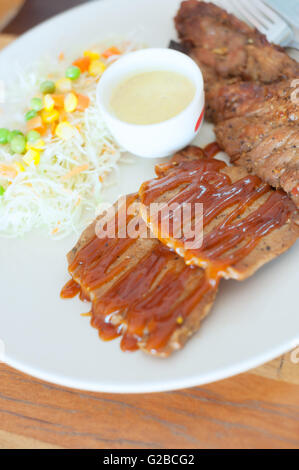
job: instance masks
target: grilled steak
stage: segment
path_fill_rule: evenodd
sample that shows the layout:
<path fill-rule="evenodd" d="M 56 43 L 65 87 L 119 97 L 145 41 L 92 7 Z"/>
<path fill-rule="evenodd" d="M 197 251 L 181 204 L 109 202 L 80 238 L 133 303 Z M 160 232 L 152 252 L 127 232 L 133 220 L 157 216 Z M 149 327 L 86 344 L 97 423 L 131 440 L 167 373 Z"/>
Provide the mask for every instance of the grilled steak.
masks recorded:
<path fill-rule="evenodd" d="M 260 99 L 250 99 L 237 109 L 237 116 L 218 123 L 215 130 L 218 143 L 236 164 L 245 166 L 247 170 L 256 174 L 273 187 L 284 189 L 299 207 L 299 106 L 292 98 L 294 91 L 290 81 L 285 81 L 268 87 L 267 98 L 265 102 Z M 230 115 L 227 107 L 223 114 Z"/>
<path fill-rule="evenodd" d="M 270 44 L 263 35 L 235 17 L 213 4 L 194 0 L 189 0 L 182 3 L 175 20 L 176 27 L 183 46 L 200 66 L 204 77 L 206 94 L 206 119 L 216 122 L 245 113 L 247 100 L 266 101 L 272 90 L 262 86 L 287 79 L 299 78 L 299 64 L 287 55 L 283 48 Z"/>
<path fill-rule="evenodd" d="M 205 156 L 202 150 L 196 147 L 189 147 L 173 157 L 170 163 L 156 166 L 156 172 L 159 177 L 142 184 L 139 194 L 142 205 L 142 216 L 156 237 L 183 257 L 187 263 L 205 268 L 208 276 L 216 282 L 222 277 L 242 280 L 253 274 L 262 265 L 284 252 L 295 242 L 299 235 L 298 214 L 295 206 L 285 193 L 273 190 L 256 176 L 248 174 L 245 168 L 228 166 L 223 162 Z M 203 203 L 203 241 L 200 247 L 190 247 L 190 232 L 177 233 L 174 227 L 180 211 L 186 203 L 190 204 L 193 212 L 191 218 L 195 218 L 195 203 Z M 151 210 L 153 203 L 161 203 L 161 209 L 156 213 Z M 171 207 L 176 204 L 177 208 L 173 211 L 163 213 L 164 205 Z"/>
<path fill-rule="evenodd" d="M 217 124 L 216 129 L 217 141 L 235 163 L 246 167 L 249 172 L 253 172 L 275 188 L 283 188 L 291 197 L 299 208 L 299 123 L 298 101 L 291 100 L 296 82 L 292 80 L 299 78 L 299 64 L 288 56 L 283 49 L 269 43 L 264 36 L 244 23 L 215 5 L 194 0 L 183 2 L 175 20 L 179 35 L 185 47 L 189 46 L 189 52 L 202 68 L 206 84 L 207 118 Z"/>
<path fill-rule="evenodd" d="M 129 215 L 130 209 L 137 199 L 135 195 L 127 196 L 128 213 L 112 222 L 116 232 L 116 238 L 109 238 L 102 232 L 103 228 L 97 228 L 97 224 L 103 221 L 100 217 L 84 232 L 74 249 L 68 254 L 69 270 L 75 284 L 68 284 L 62 292 L 62 297 L 71 297 L 81 289 L 81 297 L 92 301 L 92 325 L 97 328 L 102 339 L 108 340 L 122 335 L 121 346 L 123 350 L 134 350 L 140 348 L 146 352 L 164 357 L 183 346 L 189 337 L 197 331 L 203 318 L 207 315 L 213 303 L 217 288 L 211 285 L 203 270 L 186 266 L 183 259 L 153 238 L 128 238 L 128 228 L 138 227 L 139 232 L 149 235 L 141 218 L 134 215 Z M 98 238 L 96 231 L 102 238 Z"/>
<path fill-rule="evenodd" d="M 243 80 L 253 80 L 268 83 L 288 78 L 299 77 L 299 64 L 288 56 L 283 48 L 269 43 L 264 35 L 212 3 L 201 2 L 196 0 L 187 0 L 182 3 L 175 20 L 177 30 L 183 45 L 189 48 L 190 55 L 204 68 L 208 67 L 219 76 L 225 78 L 237 77 Z"/>
<path fill-rule="evenodd" d="M 243 116 L 251 113 L 253 108 L 257 110 L 258 107 L 262 108 L 266 106 L 268 100 L 271 99 L 277 88 L 277 84 L 266 85 L 252 81 L 221 80 L 215 83 L 206 94 L 206 98 L 208 105 L 207 116 L 208 120 L 216 124 L 223 121 L 234 117 Z M 285 82 L 279 82 L 280 84 Z"/>
<path fill-rule="evenodd" d="M 183 346 L 189 338 L 199 329 L 201 322 L 211 309 L 221 276 L 244 280 L 261 266 L 289 248 L 299 235 L 299 227 L 296 223 L 297 210 L 284 192 L 272 190 L 256 176 L 250 176 L 244 168 L 228 167 L 225 163 L 206 156 L 202 150 L 196 147 L 188 147 L 173 157 L 169 163 L 158 165 L 156 169 L 158 178 L 142 185 L 139 195 L 130 195 L 115 205 L 115 211 L 107 217 L 102 215 L 84 231 L 78 242 L 68 255 L 69 271 L 73 279 L 62 289 L 62 297 L 71 297 L 79 293 L 81 299 L 91 301 L 91 324 L 98 329 L 100 337 L 107 341 L 121 336 L 121 346 L 124 351 L 140 349 L 151 354 L 165 357 Z M 195 202 L 203 203 L 203 222 L 204 230 L 203 245 L 197 249 L 185 249 L 186 239 L 173 237 L 173 225 L 168 238 L 163 238 L 158 219 L 149 219 L 149 205 L 153 202 L 178 203 L 179 207 L 190 201 L 192 208 Z M 136 206 L 141 200 L 144 205 Z M 169 221 L 174 219 L 170 212 Z M 150 232 L 147 223 L 155 233 Z"/>

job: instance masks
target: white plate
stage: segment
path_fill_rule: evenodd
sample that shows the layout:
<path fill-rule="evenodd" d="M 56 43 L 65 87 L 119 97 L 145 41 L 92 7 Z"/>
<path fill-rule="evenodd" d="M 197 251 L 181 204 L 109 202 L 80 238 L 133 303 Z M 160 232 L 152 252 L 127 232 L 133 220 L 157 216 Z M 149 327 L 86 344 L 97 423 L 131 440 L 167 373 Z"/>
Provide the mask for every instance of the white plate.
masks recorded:
<path fill-rule="evenodd" d="M 299 343 L 298 286 L 298 244 L 278 259 L 264 267 L 254 276 L 245 282 L 223 281 L 212 312 L 200 330 L 184 349 L 166 360 L 149 357 L 141 353 L 121 353 L 118 340 L 108 343 L 100 341 L 95 330 L 89 326 L 89 319 L 79 315 L 87 308 L 78 300 L 64 301 L 59 298 L 60 289 L 68 277 L 65 255 L 75 241 L 70 239 L 59 242 L 53 242 L 34 234 L 20 240 L 1 240 L 1 270 L 0 274 L 1 300 L 0 337 L 5 344 L 7 363 L 16 368 L 45 380 L 72 387 L 88 390 L 110 392 L 146 392 L 167 390 L 198 385 L 228 377 L 259 365 L 287 351 Z M 55 54 L 94 43 L 114 33 L 126 35 L 137 30 L 138 36 L 152 46 L 167 46 L 169 39 L 176 37 L 172 19 L 179 5 L 179 0 L 102 0 L 72 10 L 49 21 L 27 33 L 0 54 L 0 78 L 6 80 L 14 78 L 16 61 L 22 66 L 46 53 Z M 153 176 L 154 161 L 136 159 L 136 166 L 122 168 L 122 183 L 110 193 L 111 201 L 121 193 L 134 191 L 144 179 Z M 205 124 L 199 140 L 199 144 L 206 144 L 214 138 L 211 127 Z"/>

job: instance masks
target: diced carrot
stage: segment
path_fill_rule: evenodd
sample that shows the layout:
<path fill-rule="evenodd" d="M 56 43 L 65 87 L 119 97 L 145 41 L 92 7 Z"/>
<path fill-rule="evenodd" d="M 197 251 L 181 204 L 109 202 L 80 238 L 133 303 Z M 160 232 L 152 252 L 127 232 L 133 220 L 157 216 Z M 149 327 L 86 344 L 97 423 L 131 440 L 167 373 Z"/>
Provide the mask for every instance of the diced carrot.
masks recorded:
<path fill-rule="evenodd" d="M 41 117 L 39 116 L 37 116 L 27 121 L 27 129 L 30 130 L 35 130 L 40 127 L 43 127 L 43 123 Z"/>
<path fill-rule="evenodd" d="M 77 110 L 82 111 L 89 107 L 90 101 L 89 97 L 84 95 L 78 94 L 77 95 L 78 101 Z"/>
<path fill-rule="evenodd" d="M 63 108 L 64 106 L 64 98 L 65 98 L 64 94 L 52 94 L 51 96 L 54 101 L 56 107 L 59 108 Z"/>
<path fill-rule="evenodd" d="M 81 71 L 83 73 L 87 71 L 88 71 L 91 62 L 91 58 L 87 56 L 86 57 L 80 58 L 73 62 L 73 65 L 78 67 Z"/>
<path fill-rule="evenodd" d="M 44 136 L 46 133 L 48 129 L 46 125 L 44 123 L 41 127 L 37 127 L 35 130 L 40 133 L 41 136 Z"/>
<path fill-rule="evenodd" d="M 115 55 L 120 55 L 121 53 L 121 52 L 117 47 L 113 46 L 105 50 L 101 55 L 102 57 L 107 59 L 112 56 Z"/>
<path fill-rule="evenodd" d="M 67 120 L 68 119 L 68 115 L 63 108 L 62 110 L 60 110 L 59 122 L 62 122 Z"/>

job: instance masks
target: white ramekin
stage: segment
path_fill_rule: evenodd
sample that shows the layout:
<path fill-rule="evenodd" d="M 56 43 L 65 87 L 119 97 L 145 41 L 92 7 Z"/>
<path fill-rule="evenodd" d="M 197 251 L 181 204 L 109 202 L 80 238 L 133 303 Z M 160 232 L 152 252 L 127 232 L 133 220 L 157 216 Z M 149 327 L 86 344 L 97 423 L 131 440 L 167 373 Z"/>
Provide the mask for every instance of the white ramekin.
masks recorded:
<path fill-rule="evenodd" d="M 203 120 L 204 110 L 204 97 L 203 78 L 200 70 L 196 63 L 185 54 L 173 50 L 155 48 L 157 49 L 146 49 L 130 53 L 121 58 L 107 69 L 99 82 L 97 90 L 97 103 L 110 131 L 120 146 L 126 150 L 136 155 L 147 158 L 165 157 L 181 149 L 190 143 L 199 131 Z M 133 75 L 154 70 L 162 70 L 173 71 L 185 75 L 194 83 L 196 91 L 192 102 L 178 115 L 168 120 L 157 124 L 143 125 L 129 124 L 118 119 L 114 114 L 110 106 L 111 95 L 116 86 L 124 79 Z"/>

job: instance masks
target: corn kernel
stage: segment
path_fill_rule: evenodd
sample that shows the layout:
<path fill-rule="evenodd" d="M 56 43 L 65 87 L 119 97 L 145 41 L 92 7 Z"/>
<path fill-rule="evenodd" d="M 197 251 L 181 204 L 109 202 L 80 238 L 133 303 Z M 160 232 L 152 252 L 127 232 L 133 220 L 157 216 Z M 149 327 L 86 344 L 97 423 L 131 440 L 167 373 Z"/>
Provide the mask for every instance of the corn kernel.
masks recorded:
<path fill-rule="evenodd" d="M 76 95 L 73 93 L 69 93 L 65 96 L 64 103 L 64 107 L 65 111 L 70 113 L 74 111 L 77 107 L 78 103 L 78 99 Z"/>
<path fill-rule="evenodd" d="M 50 111 L 43 110 L 41 114 L 42 119 L 44 123 L 50 123 L 54 122 L 59 119 L 59 113 L 57 110 L 53 109 L 54 110 Z"/>
<path fill-rule="evenodd" d="M 39 139 L 33 142 L 27 142 L 26 147 L 26 149 L 27 151 L 31 149 L 38 150 L 43 150 L 45 147 L 45 143 L 43 139 Z"/>
<path fill-rule="evenodd" d="M 103 74 L 107 67 L 106 66 L 102 61 L 98 60 L 93 60 L 90 65 L 89 70 L 90 75 L 95 76 L 100 76 Z"/>
<path fill-rule="evenodd" d="M 62 93 L 66 93 L 71 91 L 72 89 L 72 83 L 70 79 L 68 78 L 62 78 L 58 80 L 55 85 L 56 85 L 56 90 Z"/>
<path fill-rule="evenodd" d="M 86 57 L 89 57 L 92 61 L 95 60 L 99 60 L 100 56 L 100 54 L 96 52 L 90 50 L 86 50 L 83 55 Z"/>
<path fill-rule="evenodd" d="M 46 94 L 44 97 L 44 109 L 47 111 L 52 111 L 54 109 L 55 103 L 51 95 L 52 94 Z"/>
<path fill-rule="evenodd" d="M 28 166 L 32 163 L 33 163 L 37 166 L 40 162 L 40 153 L 38 150 L 30 149 L 27 153 L 23 158 L 23 160 Z"/>
<path fill-rule="evenodd" d="M 55 132 L 56 136 L 64 140 L 67 140 L 73 137 L 74 133 L 74 129 L 72 125 L 67 121 L 63 121 L 57 125 Z"/>

